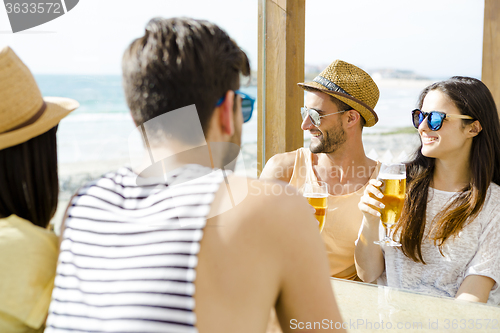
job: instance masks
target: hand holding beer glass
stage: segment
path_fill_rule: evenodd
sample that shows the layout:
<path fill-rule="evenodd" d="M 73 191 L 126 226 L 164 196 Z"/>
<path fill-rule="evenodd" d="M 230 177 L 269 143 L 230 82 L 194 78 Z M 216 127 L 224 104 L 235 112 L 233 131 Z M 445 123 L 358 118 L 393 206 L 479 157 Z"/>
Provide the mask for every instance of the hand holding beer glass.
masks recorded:
<path fill-rule="evenodd" d="M 323 229 L 326 217 L 326 213 L 328 200 L 328 184 L 319 180 L 318 182 L 309 182 L 304 184 L 300 190 L 303 196 L 307 199 L 309 203 L 315 210 L 315 216 L 319 223 L 319 229 L 321 234 Z"/>
<path fill-rule="evenodd" d="M 379 200 L 386 206 L 380 210 L 381 215 L 380 219 L 386 231 L 385 239 L 373 243 L 378 244 L 384 244 L 388 246 L 402 246 L 399 242 L 394 241 L 392 237 L 392 228 L 397 221 L 399 220 L 404 203 L 406 188 L 406 168 L 404 164 L 400 163 L 394 164 L 382 164 L 377 179 L 382 182 L 380 189 L 384 196 Z"/>

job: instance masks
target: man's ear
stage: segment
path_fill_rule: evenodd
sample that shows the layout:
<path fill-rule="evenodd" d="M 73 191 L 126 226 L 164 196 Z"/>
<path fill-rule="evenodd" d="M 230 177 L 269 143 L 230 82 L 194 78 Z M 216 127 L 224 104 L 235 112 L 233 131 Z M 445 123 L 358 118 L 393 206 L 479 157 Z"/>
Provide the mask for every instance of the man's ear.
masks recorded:
<path fill-rule="evenodd" d="M 468 132 L 470 137 L 474 137 L 476 136 L 482 131 L 482 127 L 479 121 L 477 120 L 471 124 Z"/>
<path fill-rule="evenodd" d="M 219 121 L 221 133 L 231 136 L 234 134 L 234 114 L 233 110 L 234 104 L 234 91 L 228 90 L 225 95 L 223 103 L 219 107 Z"/>
<path fill-rule="evenodd" d="M 361 121 L 361 115 L 356 110 L 352 109 L 351 110 L 345 111 L 347 123 L 347 127 L 351 127 L 357 124 Z"/>

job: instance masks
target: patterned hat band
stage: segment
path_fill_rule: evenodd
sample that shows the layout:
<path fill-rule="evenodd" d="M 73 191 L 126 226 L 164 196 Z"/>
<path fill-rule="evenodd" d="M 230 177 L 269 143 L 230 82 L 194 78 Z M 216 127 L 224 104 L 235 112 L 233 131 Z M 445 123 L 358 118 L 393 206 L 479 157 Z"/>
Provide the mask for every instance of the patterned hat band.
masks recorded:
<path fill-rule="evenodd" d="M 333 82 L 319 75 L 312 80 L 315 82 L 320 84 L 326 88 L 331 91 L 339 92 L 350 96 L 352 97 L 352 96 L 339 86 Z"/>

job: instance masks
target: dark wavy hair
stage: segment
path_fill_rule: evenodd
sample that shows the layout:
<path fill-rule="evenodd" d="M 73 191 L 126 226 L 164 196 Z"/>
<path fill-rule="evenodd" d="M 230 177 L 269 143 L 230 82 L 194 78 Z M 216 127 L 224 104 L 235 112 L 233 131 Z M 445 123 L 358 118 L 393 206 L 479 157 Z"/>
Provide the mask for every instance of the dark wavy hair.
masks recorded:
<path fill-rule="evenodd" d="M 59 189 L 58 179 L 56 134 L 57 126 L 47 132 L 18 145 L 0 150 L 0 217 L 4 218 L 14 214 L 38 226 L 46 228 L 57 209 Z"/>
<path fill-rule="evenodd" d="M 471 177 L 468 185 L 464 187 L 451 203 L 446 206 L 435 218 L 436 222 L 429 236 L 439 248 L 441 253 L 444 242 L 452 236 L 456 236 L 465 226 L 477 216 L 483 206 L 490 183 L 493 182 L 500 185 L 500 121 L 494 100 L 486 85 L 479 80 L 473 78 L 456 76 L 447 80 L 435 83 L 427 87 L 421 93 L 417 104 L 421 108 L 425 97 L 431 90 L 438 90 L 449 97 L 462 114 L 471 116 L 474 120 L 462 120 L 463 125 L 478 120 L 482 127 L 482 131 L 472 139 L 472 144 L 469 159 L 470 163 Z M 401 232 L 400 240 L 403 253 L 408 257 L 416 262 L 425 263 L 422 256 L 421 247 L 426 221 L 426 210 L 429 186 L 431 185 L 435 166 L 435 159 L 424 156 L 421 152 L 422 144 L 416 151 L 414 159 L 407 164 L 407 196 L 401 217 L 395 228 L 395 232 Z"/>
<path fill-rule="evenodd" d="M 218 100 L 229 90 L 238 90 L 240 85 L 240 74 L 250 76 L 250 65 L 246 54 L 222 29 L 210 22 L 186 18 L 154 18 L 147 24 L 145 35 L 133 41 L 124 54 L 122 62 L 123 76 L 123 83 L 126 99 L 135 123 L 138 126 L 165 113 L 190 105 L 195 104 L 202 127 L 206 135 L 209 123 Z M 191 132 L 181 125 L 172 129 L 173 136 L 187 142 L 191 140 Z"/>

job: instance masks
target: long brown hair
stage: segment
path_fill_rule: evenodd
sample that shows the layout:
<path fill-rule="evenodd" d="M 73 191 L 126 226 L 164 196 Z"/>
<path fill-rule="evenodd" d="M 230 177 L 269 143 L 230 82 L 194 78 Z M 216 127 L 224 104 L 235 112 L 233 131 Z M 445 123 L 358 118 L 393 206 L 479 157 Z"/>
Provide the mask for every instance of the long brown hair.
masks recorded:
<path fill-rule="evenodd" d="M 33 223 L 38 226 L 46 228 L 55 213 L 57 206 L 59 189 L 57 169 L 57 151 L 56 136 L 57 126 L 46 132 L 28 141 L 15 146 L 0 150 L 0 218 L 14 214 Z"/>
<path fill-rule="evenodd" d="M 478 119 L 483 131 L 473 138 L 469 159 L 471 174 L 469 184 L 463 188 L 445 208 L 434 218 L 436 222 L 429 235 L 442 254 L 442 247 L 445 241 L 456 235 L 479 214 L 484 203 L 489 185 L 493 182 L 500 185 L 500 122 L 494 100 L 488 88 L 479 80 L 473 78 L 456 76 L 444 81 L 434 83 L 423 90 L 417 103 L 420 109 L 427 93 L 433 90 L 438 90 L 449 97 L 462 114 L 471 116 L 474 120 L 461 120 L 466 124 Z M 407 197 L 400 220 L 395 228 L 395 233 L 401 232 L 400 239 L 403 253 L 408 257 L 416 262 L 425 263 L 422 256 L 421 248 L 426 222 L 426 209 L 428 198 L 428 192 L 434 173 L 435 159 L 424 156 L 421 152 L 422 144 L 416 151 L 414 159 L 407 164 Z"/>

